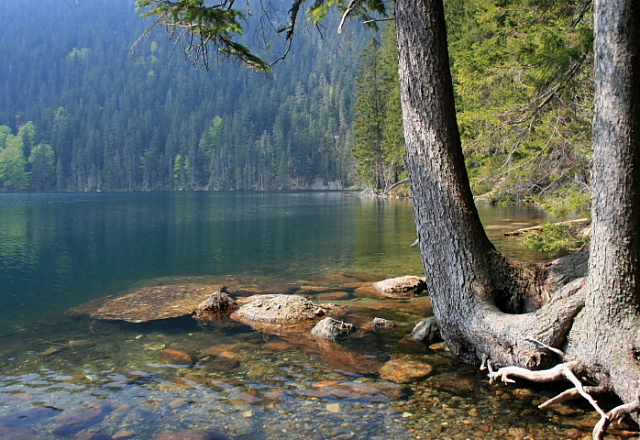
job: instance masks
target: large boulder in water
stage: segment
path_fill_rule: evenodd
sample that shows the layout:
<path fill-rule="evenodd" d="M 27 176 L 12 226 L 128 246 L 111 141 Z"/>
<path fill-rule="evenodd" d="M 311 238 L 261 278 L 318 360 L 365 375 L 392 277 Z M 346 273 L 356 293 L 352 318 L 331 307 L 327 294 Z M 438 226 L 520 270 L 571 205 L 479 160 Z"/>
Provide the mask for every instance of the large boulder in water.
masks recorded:
<path fill-rule="evenodd" d="M 304 321 L 310 320 L 325 316 L 328 312 L 337 307 L 331 304 L 315 304 L 309 300 L 301 296 L 295 295 L 284 295 L 276 294 L 274 295 L 257 295 L 250 298 L 250 301 L 243 305 L 233 313 L 232 317 L 243 322 L 253 322 L 282 323 Z"/>
<path fill-rule="evenodd" d="M 426 290 L 426 281 L 424 277 L 410 276 L 405 276 L 396 278 L 389 279 L 373 283 L 373 286 L 384 296 L 392 298 L 411 298 L 416 296 Z"/>
<path fill-rule="evenodd" d="M 389 279 L 371 283 L 364 283 L 353 292 L 358 296 L 363 296 L 381 299 L 387 298 L 400 299 L 410 299 L 415 297 L 426 290 L 426 278 L 408 275 L 406 276 Z"/>

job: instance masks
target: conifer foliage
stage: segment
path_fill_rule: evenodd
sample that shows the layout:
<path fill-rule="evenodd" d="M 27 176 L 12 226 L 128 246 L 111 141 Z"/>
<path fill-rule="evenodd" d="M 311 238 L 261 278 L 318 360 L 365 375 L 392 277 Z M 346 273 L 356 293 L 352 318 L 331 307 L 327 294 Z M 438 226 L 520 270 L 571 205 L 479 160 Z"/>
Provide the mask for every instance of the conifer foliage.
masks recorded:
<path fill-rule="evenodd" d="M 354 186 L 356 176 L 351 151 L 354 141 L 352 126 L 357 58 L 368 37 L 363 33 L 301 32 L 287 57 L 272 73 L 257 72 L 239 63 L 211 63 L 208 70 L 195 68 L 184 61 L 183 46 L 167 39 L 164 32 L 153 32 L 135 44 L 151 22 L 142 20 L 133 0 L 80 0 L 76 2 L 44 2 L 37 0 L 3 0 L 0 4 L 0 21 L 3 43 L 0 47 L 0 116 L 0 142 L 0 191 L 122 191 L 151 190 L 266 190 L 275 189 L 340 188 Z M 248 25 L 246 32 L 235 35 L 224 48 L 231 50 L 256 41 L 255 25 L 239 16 L 234 19 Z M 220 38 L 231 38 L 231 29 Z"/>
<path fill-rule="evenodd" d="M 355 107 L 354 128 L 356 143 L 353 149 L 353 154 L 356 159 L 358 175 L 361 182 L 377 191 L 383 191 L 405 176 L 404 165 L 404 142 L 402 130 L 402 115 L 400 105 L 400 95 L 397 65 L 397 52 L 395 48 L 395 26 L 389 25 L 384 32 L 382 40 L 376 35 L 365 48 L 361 56 L 362 60 L 358 80 L 358 96 Z"/>
<path fill-rule="evenodd" d="M 588 193 L 588 169 L 590 162 L 590 130 L 593 94 L 591 75 L 592 57 L 591 0 L 445 0 L 449 38 L 449 47 L 460 130 L 470 178 L 476 195 L 486 194 L 494 200 L 516 201 L 539 195 L 546 196 Z M 356 145 L 354 151 L 361 180 L 377 189 L 383 189 L 395 180 L 385 169 L 401 169 L 404 158 L 397 70 L 396 44 L 393 26 L 389 26 L 382 41 L 375 39 L 365 49 L 360 74 L 355 121 Z"/>

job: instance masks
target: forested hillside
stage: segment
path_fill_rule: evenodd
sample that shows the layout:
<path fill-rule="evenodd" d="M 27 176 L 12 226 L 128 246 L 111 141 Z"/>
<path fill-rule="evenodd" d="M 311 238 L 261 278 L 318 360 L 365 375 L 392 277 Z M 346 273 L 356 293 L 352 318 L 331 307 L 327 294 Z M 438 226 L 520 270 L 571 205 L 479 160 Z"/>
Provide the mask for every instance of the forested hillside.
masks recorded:
<path fill-rule="evenodd" d="M 585 209 L 588 205 L 593 88 L 592 23 L 591 0 L 445 0 L 451 65 L 455 89 L 458 121 L 468 170 L 474 193 L 494 201 L 521 201 L 533 198 L 541 200 L 561 216 L 567 211 Z M 395 28 L 390 22 L 386 33 L 373 38 L 364 50 L 361 63 L 357 103 L 355 107 L 355 131 L 357 142 L 354 153 L 358 159 L 358 171 L 369 184 L 379 189 L 387 187 L 402 175 L 405 152 L 396 136 L 401 118 L 397 72 Z"/>
<path fill-rule="evenodd" d="M 234 63 L 211 64 L 210 71 L 192 66 L 162 32 L 154 33 L 129 52 L 150 22 L 141 19 L 132 0 L 80 0 L 71 2 L 39 0 L 2 0 L 0 6 L 0 127 L 0 186 L 2 190 L 50 191 L 288 189 L 329 186 L 337 188 L 355 185 L 356 179 L 352 148 L 354 144 L 352 121 L 359 53 L 371 34 L 348 32 L 342 35 L 328 29 L 322 34 L 312 29 L 299 35 L 287 59 L 276 66 L 272 74 L 259 73 Z M 249 42 L 257 36 L 246 32 Z"/>

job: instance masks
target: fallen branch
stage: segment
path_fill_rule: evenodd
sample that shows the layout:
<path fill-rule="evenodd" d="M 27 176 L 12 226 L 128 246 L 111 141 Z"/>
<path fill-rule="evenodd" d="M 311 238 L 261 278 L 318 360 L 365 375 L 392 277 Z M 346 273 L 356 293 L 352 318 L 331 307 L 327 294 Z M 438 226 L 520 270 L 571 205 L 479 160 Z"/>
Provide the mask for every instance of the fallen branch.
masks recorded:
<path fill-rule="evenodd" d="M 543 224 L 531 227 L 523 228 L 518 229 L 510 232 L 505 232 L 503 236 L 517 236 L 521 235 L 526 232 L 537 230 L 541 230 L 549 226 L 564 225 L 568 225 L 582 223 L 587 223 L 591 221 L 589 218 L 582 218 L 578 219 L 565 221 L 549 224 Z"/>
<path fill-rule="evenodd" d="M 404 183 L 405 183 L 409 182 L 409 178 L 405 178 L 395 183 L 389 187 L 384 190 L 383 193 L 385 195 L 389 193 L 392 189 Z"/>

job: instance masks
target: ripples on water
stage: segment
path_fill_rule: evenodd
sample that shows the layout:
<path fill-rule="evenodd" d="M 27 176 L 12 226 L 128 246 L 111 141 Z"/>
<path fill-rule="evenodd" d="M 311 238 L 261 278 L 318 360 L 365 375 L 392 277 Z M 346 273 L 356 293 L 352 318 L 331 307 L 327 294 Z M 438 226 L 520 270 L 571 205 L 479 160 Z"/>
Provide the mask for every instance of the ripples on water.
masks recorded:
<path fill-rule="evenodd" d="M 280 226 L 264 222 L 253 196 L 246 204 L 238 200 L 226 201 L 220 210 L 201 210 L 196 199 L 167 200 L 158 195 L 159 206 L 141 205 L 139 196 L 119 195 L 44 196 L 24 199 L 1 196 L 0 208 L 2 240 L 18 236 L 13 247 L 0 245 L 1 260 L 21 265 L 24 273 L 16 276 L 8 267 L 0 269 L 11 275 L 12 291 L 1 290 L 6 312 L 8 295 L 19 295 L 22 302 L 34 301 L 35 312 L 5 319 L 0 340 L 0 439 L 266 439 L 448 439 L 459 438 L 562 439 L 587 437 L 597 417 L 580 401 L 542 412 L 535 406 L 556 393 L 553 389 L 492 385 L 473 367 L 461 364 L 440 346 L 429 347 L 406 338 L 414 324 L 428 312 L 427 299 L 377 300 L 360 297 L 347 287 L 342 298 L 331 302 L 350 306 L 350 319 L 361 324 L 377 316 L 395 320 L 401 327 L 389 334 L 366 333 L 366 347 L 355 338 L 344 345 L 362 361 L 383 362 L 389 358 L 408 358 L 433 365 L 434 370 L 427 379 L 406 385 L 383 381 L 379 376 L 355 374 L 343 357 L 339 364 L 311 348 L 237 324 L 200 327 L 189 317 L 139 324 L 64 317 L 64 309 L 107 294 L 120 293 L 130 287 L 152 284 L 158 276 L 192 274 L 207 275 L 218 263 L 217 276 L 236 268 L 274 274 L 275 269 L 291 283 L 310 283 L 300 273 L 312 276 L 311 267 L 321 272 L 368 268 L 379 277 L 418 272 L 420 258 L 408 246 L 414 239 L 413 225 L 403 223 L 411 214 L 407 205 L 367 206 L 337 197 L 331 208 L 297 195 L 305 207 L 272 196 L 262 197 L 273 207 L 265 217 L 292 220 Z M 218 221 L 233 223 L 233 217 L 248 220 L 254 231 L 244 231 L 255 252 L 265 254 L 260 262 L 249 257 L 235 258 L 233 250 L 225 246 L 220 258 L 209 258 L 224 241 L 215 231 L 231 236 L 236 226 L 226 227 Z M 307 227 L 327 208 L 322 223 L 333 219 L 341 225 L 303 233 L 301 237 L 310 239 L 309 248 L 277 239 L 273 229 L 283 228 L 283 236 L 296 235 L 296 217 Z M 158 358 L 162 349 L 178 349 L 201 359 L 193 366 L 165 364 Z M 101 247 L 94 249 L 91 233 L 113 229 L 116 235 L 100 237 Z M 130 242 L 110 250 L 106 241 L 124 233 Z M 175 260 L 163 254 L 171 250 L 183 256 L 190 268 L 182 269 Z M 87 210 L 87 216 L 69 218 L 59 210 Z M 41 286 L 47 296 L 37 290 L 38 273 L 55 287 Z M 151 248 L 142 258 L 131 251 L 145 244 Z M 166 249 L 148 241 L 160 236 L 167 240 Z M 632 435 L 619 428 L 610 438 L 628 438 Z M 214 362 L 223 350 L 233 362 Z M 28 212 L 30 208 L 50 217 L 49 222 Z M 62 287 L 67 290 L 70 300 L 56 297 Z M 243 247 L 246 242 L 235 236 L 231 244 Z M 150 265 L 139 273 L 126 267 Z M 208 250 L 202 250 L 193 240 L 205 241 Z M 205 260 L 205 267 L 194 268 L 194 260 Z M 179 246 L 189 240 L 187 252 Z M 129 235 L 119 224 L 134 230 Z M 16 277 L 30 278 L 24 285 Z M 124 258 L 113 266 L 107 261 Z M 281 259 L 273 247 L 286 254 Z M 148 242 L 136 242 L 141 234 Z M 352 226 L 338 234 L 346 223 Z"/>

